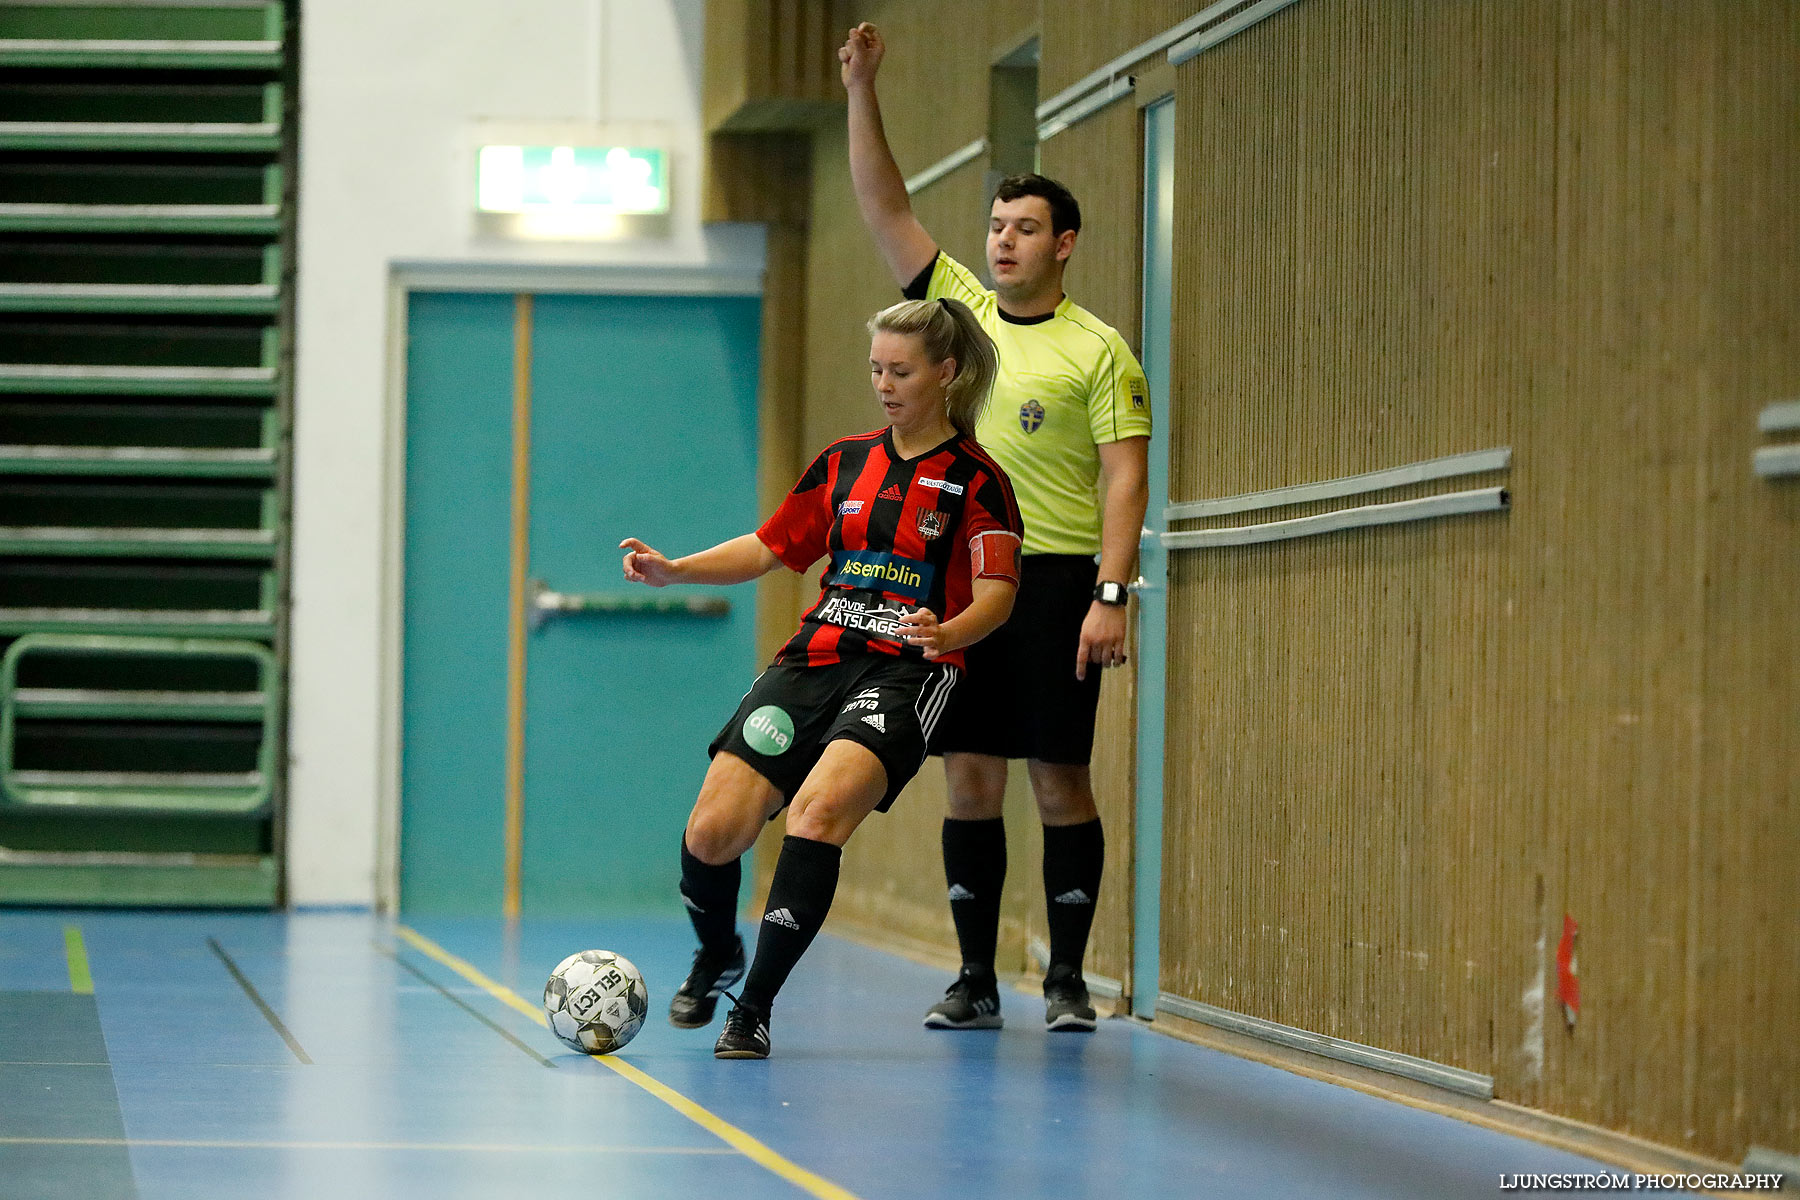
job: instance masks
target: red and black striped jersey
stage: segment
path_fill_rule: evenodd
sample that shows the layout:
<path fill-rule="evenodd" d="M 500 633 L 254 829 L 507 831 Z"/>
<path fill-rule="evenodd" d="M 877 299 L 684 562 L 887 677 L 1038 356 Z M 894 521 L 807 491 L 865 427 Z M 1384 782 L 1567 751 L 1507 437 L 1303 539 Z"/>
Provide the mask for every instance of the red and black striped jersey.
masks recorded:
<path fill-rule="evenodd" d="M 823 665 L 865 652 L 923 658 L 923 650 L 900 641 L 898 620 L 909 611 L 923 606 L 948 622 L 972 601 L 971 544 L 983 534 L 1002 533 L 1023 539 L 1022 519 L 1008 478 L 975 441 L 960 434 L 913 459 L 900 458 L 888 429 L 834 441 L 813 462 L 756 536 L 789 568 L 801 573 L 825 555 L 820 596 L 774 661 L 791 665 Z M 963 655 L 956 650 L 936 660 L 961 668 Z"/>

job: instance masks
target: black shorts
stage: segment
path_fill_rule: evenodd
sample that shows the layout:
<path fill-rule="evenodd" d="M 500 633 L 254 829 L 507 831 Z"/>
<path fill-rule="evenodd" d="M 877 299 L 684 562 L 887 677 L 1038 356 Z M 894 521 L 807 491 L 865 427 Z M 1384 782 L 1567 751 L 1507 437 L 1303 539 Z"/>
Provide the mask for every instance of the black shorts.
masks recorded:
<path fill-rule="evenodd" d="M 1089 663 L 1085 681 L 1075 678 L 1075 662 L 1082 626 L 1091 607 L 1098 563 L 1087 555 L 1032 554 L 1022 558 L 1023 579 L 1008 623 L 964 652 L 968 678 L 956 690 L 929 746 L 932 754 L 963 752 L 1085 766 L 1090 761 L 1102 668 Z"/>
<path fill-rule="evenodd" d="M 876 810 L 885 811 L 922 765 L 929 736 L 963 672 L 944 664 L 867 653 L 838 663 L 809 667 L 772 665 L 757 679 L 736 712 L 709 746 L 709 756 L 726 749 L 745 761 L 791 800 L 831 741 L 848 738 L 876 754 L 886 772 L 887 788 Z"/>

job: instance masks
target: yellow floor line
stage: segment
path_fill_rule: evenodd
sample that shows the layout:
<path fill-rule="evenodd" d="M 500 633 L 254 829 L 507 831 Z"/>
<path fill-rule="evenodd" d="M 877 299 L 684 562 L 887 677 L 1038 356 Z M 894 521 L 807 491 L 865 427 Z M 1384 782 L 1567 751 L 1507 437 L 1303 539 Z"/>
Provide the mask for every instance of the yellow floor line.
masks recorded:
<path fill-rule="evenodd" d="M 93 983 L 86 949 L 81 931 L 78 926 L 71 925 L 64 928 L 66 955 L 72 993 L 92 995 Z"/>
<path fill-rule="evenodd" d="M 650 1147 L 630 1146 L 489 1144 L 475 1143 L 294 1141 L 170 1139 L 0 1137 L 0 1145 L 35 1146 L 128 1147 L 217 1149 L 237 1149 L 411 1151 L 522 1153 L 579 1153 L 645 1155 L 710 1156 L 733 1154 L 730 1149 L 707 1147 Z"/>
<path fill-rule="evenodd" d="M 633 1066 L 612 1055 L 595 1056 L 595 1059 L 679 1112 L 761 1166 L 821 1200 L 858 1200 L 851 1192 L 791 1162 L 751 1136 Z M 395 931 L 407 943 L 546 1029 L 549 1024 L 540 1006 L 526 1000 L 420 934 L 402 924 Z"/>

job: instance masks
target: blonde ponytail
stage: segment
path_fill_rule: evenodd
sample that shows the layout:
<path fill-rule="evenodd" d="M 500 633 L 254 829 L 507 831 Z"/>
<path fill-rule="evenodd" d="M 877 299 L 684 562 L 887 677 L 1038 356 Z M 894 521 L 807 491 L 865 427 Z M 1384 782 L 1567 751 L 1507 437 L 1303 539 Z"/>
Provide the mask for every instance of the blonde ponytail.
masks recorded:
<path fill-rule="evenodd" d="M 870 336 L 882 331 L 918 337 L 928 358 L 934 363 L 953 358 L 957 365 L 956 374 L 946 387 L 946 414 L 954 429 L 971 439 L 998 372 L 998 354 L 993 342 L 968 306 L 958 300 L 943 298 L 934 300 L 907 300 L 886 308 L 870 318 L 866 325 Z"/>

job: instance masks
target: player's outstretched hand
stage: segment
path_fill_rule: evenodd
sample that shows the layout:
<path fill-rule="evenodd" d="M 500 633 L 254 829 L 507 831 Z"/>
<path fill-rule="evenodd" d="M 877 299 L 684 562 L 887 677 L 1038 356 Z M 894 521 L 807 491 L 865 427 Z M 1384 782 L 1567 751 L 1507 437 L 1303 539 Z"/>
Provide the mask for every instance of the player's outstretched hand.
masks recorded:
<path fill-rule="evenodd" d="M 846 42 L 838 51 L 841 67 L 842 84 L 848 89 L 854 85 L 872 83 L 885 52 L 885 43 L 878 29 L 872 23 L 864 22 L 850 29 Z"/>
<path fill-rule="evenodd" d="M 628 551 L 623 557 L 623 571 L 627 580 L 646 584 L 653 587 L 662 587 L 674 581 L 675 569 L 671 561 L 658 551 L 636 538 L 627 538 L 620 543 L 620 548 Z"/>
<path fill-rule="evenodd" d="M 950 644 L 936 615 L 928 609 L 921 608 L 912 611 L 900 619 L 899 624 L 907 630 L 903 635 L 903 639 L 907 644 L 923 648 L 926 660 L 933 660 L 956 648 Z"/>

